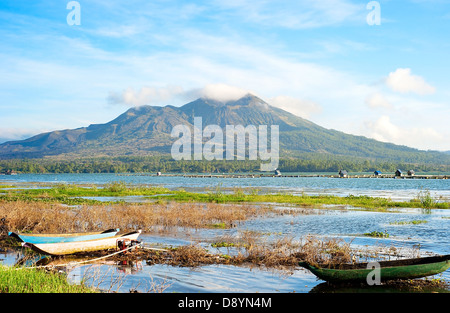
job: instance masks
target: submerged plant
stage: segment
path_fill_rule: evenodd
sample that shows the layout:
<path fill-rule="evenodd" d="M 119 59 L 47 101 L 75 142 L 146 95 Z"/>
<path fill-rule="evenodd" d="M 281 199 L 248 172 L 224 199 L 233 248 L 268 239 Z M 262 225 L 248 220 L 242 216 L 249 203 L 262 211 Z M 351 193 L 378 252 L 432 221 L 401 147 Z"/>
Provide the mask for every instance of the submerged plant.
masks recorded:
<path fill-rule="evenodd" d="M 388 238 L 389 236 L 389 234 L 387 232 L 373 231 L 369 233 L 364 233 L 365 236 L 373 237 Z"/>
<path fill-rule="evenodd" d="M 392 225 L 406 225 L 410 224 L 415 225 L 419 224 L 428 223 L 428 221 L 426 220 L 414 220 L 410 221 L 405 221 L 393 222 L 389 224 Z"/>
<path fill-rule="evenodd" d="M 417 199 L 421 204 L 424 208 L 430 208 L 435 206 L 437 202 L 431 195 L 430 191 L 429 190 L 423 191 L 423 190 L 419 192 L 417 196 Z"/>

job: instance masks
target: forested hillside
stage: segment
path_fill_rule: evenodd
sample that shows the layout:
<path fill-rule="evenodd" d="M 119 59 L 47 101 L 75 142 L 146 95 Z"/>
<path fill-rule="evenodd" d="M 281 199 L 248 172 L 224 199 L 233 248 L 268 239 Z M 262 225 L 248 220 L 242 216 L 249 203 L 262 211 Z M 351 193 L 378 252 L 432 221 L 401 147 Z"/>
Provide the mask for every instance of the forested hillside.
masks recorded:
<path fill-rule="evenodd" d="M 168 156 L 154 156 L 152 157 L 124 157 L 102 158 L 88 158 L 72 160 L 33 159 L 23 160 L 0 160 L 0 173 L 12 170 L 21 173 L 154 173 L 158 172 L 167 173 L 224 173 L 247 172 L 258 172 L 260 168 L 260 161 L 251 161 L 247 160 L 239 161 L 183 161 L 176 161 Z M 361 158 L 335 157 L 330 156 L 326 158 L 320 155 L 304 154 L 303 158 L 281 159 L 279 163 L 279 171 L 284 172 L 337 172 L 344 169 L 350 172 L 372 172 L 378 169 L 384 173 L 393 173 L 398 169 L 408 170 L 412 169 L 418 172 L 450 172 L 450 165 L 418 164 L 403 162 L 394 162 L 370 160 Z"/>

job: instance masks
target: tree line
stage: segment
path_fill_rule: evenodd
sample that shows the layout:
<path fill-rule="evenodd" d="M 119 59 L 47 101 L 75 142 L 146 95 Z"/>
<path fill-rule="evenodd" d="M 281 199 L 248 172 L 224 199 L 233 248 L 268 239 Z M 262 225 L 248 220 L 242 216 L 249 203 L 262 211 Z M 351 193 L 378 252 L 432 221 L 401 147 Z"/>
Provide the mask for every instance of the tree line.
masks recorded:
<path fill-rule="evenodd" d="M 193 161 L 185 160 L 178 161 L 166 156 L 124 156 L 118 157 L 87 158 L 70 160 L 42 159 L 24 159 L 0 160 L 0 173 L 11 171 L 19 173 L 154 173 L 158 172 L 167 173 L 226 173 L 249 172 L 259 172 L 260 160 L 212 160 Z M 302 158 L 290 158 L 280 159 L 278 169 L 282 172 L 338 172 L 343 169 L 352 172 L 373 172 L 378 170 L 384 173 L 394 173 L 397 169 L 408 170 L 413 170 L 417 172 L 450 172 L 449 164 L 418 164 L 381 160 L 333 156 L 320 156 L 314 157 L 306 156 Z"/>

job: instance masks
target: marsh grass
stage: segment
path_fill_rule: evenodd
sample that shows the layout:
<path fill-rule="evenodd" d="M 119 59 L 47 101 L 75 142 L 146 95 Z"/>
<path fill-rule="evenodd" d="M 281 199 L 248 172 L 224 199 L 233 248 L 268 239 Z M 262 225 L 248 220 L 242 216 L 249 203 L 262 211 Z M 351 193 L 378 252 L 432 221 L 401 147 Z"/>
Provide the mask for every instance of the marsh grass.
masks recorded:
<path fill-rule="evenodd" d="M 223 203 L 250 202 L 281 203 L 300 205 L 306 207 L 313 207 L 320 208 L 326 205 L 348 205 L 372 210 L 385 211 L 390 208 L 435 208 L 448 209 L 448 203 L 444 202 L 440 203 L 436 201 L 422 200 L 424 201 L 393 201 L 390 199 L 378 197 L 360 196 L 349 195 L 345 197 L 329 195 L 300 195 L 284 194 L 280 193 L 274 194 L 245 193 L 239 190 L 232 193 L 217 192 L 201 193 L 193 193 L 182 190 L 171 194 L 161 195 L 156 195 L 155 198 L 159 198 L 170 199 L 178 201 L 193 201 Z"/>
<path fill-rule="evenodd" d="M 355 260 L 355 255 L 349 244 L 341 240 L 333 238 L 329 239 L 320 239 L 314 236 L 308 236 L 301 240 L 296 240 L 289 236 L 283 237 L 273 242 L 266 242 L 263 237 L 253 233 L 247 233 L 234 241 L 229 238 L 227 244 L 224 242 L 220 243 L 218 247 L 236 250 L 231 254 L 217 253 L 212 253 L 206 249 L 198 245 L 192 245 L 184 246 L 168 249 L 164 252 L 151 250 L 143 251 L 135 255 L 137 258 L 146 260 L 147 264 L 165 264 L 175 266 L 187 266 L 191 267 L 200 266 L 208 264 L 221 264 L 254 266 L 280 270 L 291 272 L 298 267 L 298 261 L 307 261 L 314 264 L 318 263 L 322 264 L 345 263 L 351 262 Z M 357 254 L 362 254 L 359 250 Z"/>
<path fill-rule="evenodd" d="M 81 232 L 96 231 L 112 228 L 120 228 L 122 231 L 140 229 L 144 231 L 151 231 L 157 228 L 161 231 L 168 231 L 174 227 L 205 228 L 211 227 L 230 228 L 241 222 L 250 218 L 264 215 L 273 211 L 267 206 L 259 206 L 243 204 L 226 205 L 214 203 L 183 203 L 173 202 L 149 204 L 122 204 L 100 205 L 85 205 L 70 207 L 64 205 L 38 202 L 16 201 L 0 201 L 0 216 L 3 220 L 3 227 L 9 231 L 41 233 Z"/>
<path fill-rule="evenodd" d="M 311 264 L 325 266 L 335 264 L 348 264 L 378 260 L 391 260 L 407 257 L 418 257 L 419 250 L 408 248 L 399 249 L 395 247 L 382 245 L 362 248 L 351 247 L 352 243 L 339 238 L 324 238 L 314 235 L 308 235 L 298 240 L 291 236 L 285 236 L 273 241 L 267 241 L 265 237 L 255 232 L 246 232 L 235 237 L 229 236 L 222 236 L 213 241 L 214 253 L 198 245 L 192 245 L 170 248 L 163 252 L 154 250 L 142 251 L 134 256 L 145 261 L 150 265 L 157 264 L 165 264 L 175 266 L 187 266 L 192 267 L 213 264 L 225 264 L 239 266 L 246 266 L 278 270 L 290 274 L 298 268 L 298 262 L 305 261 Z"/>

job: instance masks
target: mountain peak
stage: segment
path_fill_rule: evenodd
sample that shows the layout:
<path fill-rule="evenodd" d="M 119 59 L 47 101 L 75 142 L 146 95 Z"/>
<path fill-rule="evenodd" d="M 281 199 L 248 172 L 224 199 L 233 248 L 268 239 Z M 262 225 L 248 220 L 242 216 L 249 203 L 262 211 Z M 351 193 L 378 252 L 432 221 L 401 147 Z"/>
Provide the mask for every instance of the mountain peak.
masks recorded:
<path fill-rule="evenodd" d="M 268 110 L 270 106 L 265 101 L 254 95 L 250 93 L 248 93 L 243 96 L 239 98 L 230 98 L 232 99 L 226 97 L 218 98 L 210 96 L 204 96 L 192 102 L 198 105 L 199 102 L 202 102 L 211 106 L 216 107 L 229 106 L 227 107 L 255 106 L 260 108 L 258 109 Z"/>
<path fill-rule="evenodd" d="M 242 100 L 242 99 L 246 99 L 257 98 L 256 96 L 250 93 L 246 93 L 245 95 L 239 96 L 229 94 L 219 95 L 205 95 L 200 97 L 199 99 L 206 100 L 212 100 L 218 102 L 225 103 Z"/>
<path fill-rule="evenodd" d="M 240 101 L 246 101 L 244 100 L 250 101 L 253 99 L 258 99 L 262 101 L 261 99 L 260 99 L 256 96 L 250 93 L 246 93 L 245 95 L 238 97 L 234 95 L 216 95 L 218 96 L 212 95 L 205 95 L 199 98 L 199 99 L 204 100 L 210 100 L 226 104 L 226 103 Z"/>

